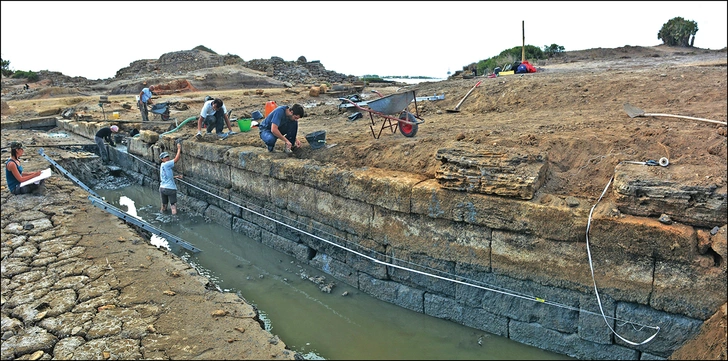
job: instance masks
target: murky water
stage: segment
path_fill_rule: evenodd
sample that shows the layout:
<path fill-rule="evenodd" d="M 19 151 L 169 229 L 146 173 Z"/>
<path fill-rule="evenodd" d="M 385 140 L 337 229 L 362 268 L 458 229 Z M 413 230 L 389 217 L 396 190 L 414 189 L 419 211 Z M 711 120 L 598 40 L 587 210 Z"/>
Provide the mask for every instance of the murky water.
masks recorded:
<path fill-rule="evenodd" d="M 180 213 L 175 216 L 160 213 L 159 195 L 157 190 L 136 185 L 127 185 L 120 189 L 93 189 L 110 204 L 180 238 L 203 251 L 194 255 L 183 249 L 174 251 L 224 290 L 237 293 L 258 308 L 270 331 L 281 338 L 291 349 L 301 353 L 308 359 L 425 359 L 546 360 L 569 359 L 568 357 L 521 344 L 505 338 L 405 309 L 376 299 L 322 272 L 301 263 L 294 258 L 274 250 L 241 234 L 213 223 L 206 223 L 202 217 Z M 316 277 L 325 277 L 326 283 L 334 282 L 335 286 L 330 293 L 321 291 L 318 285 L 310 280 Z"/>

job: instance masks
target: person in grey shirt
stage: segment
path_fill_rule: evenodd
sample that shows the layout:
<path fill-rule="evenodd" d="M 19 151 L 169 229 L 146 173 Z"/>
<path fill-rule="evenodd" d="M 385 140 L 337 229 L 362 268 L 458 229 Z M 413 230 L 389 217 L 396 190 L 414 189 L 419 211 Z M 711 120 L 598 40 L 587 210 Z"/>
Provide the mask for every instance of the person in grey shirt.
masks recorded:
<path fill-rule="evenodd" d="M 169 153 L 165 152 L 161 153 L 160 158 L 162 162 L 160 166 L 160 188 L 159 188 L 161 199 L 161 206 L 160 211 L 165 212 L 167 208 L 167 204 L 169 203 L 172 215 L 177 214 L 177 188 L 174 179 L 181 179 L 182 175 L 174 176 L 173 172 L 173 168 L 180 159 L 181 149 L 181 144 L 177 142 L 177 152 L 175 158 L 171 160 L 170 159 Z"/>

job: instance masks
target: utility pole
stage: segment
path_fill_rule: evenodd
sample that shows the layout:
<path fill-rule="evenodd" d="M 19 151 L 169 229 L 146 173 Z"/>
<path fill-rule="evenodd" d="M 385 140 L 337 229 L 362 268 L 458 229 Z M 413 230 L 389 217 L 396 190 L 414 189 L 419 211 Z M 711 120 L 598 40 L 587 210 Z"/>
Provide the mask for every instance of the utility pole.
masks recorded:
<path fill-rule="evenodd" d="M 522 34 L 523 38 L 522 47 L 522 58 L 521 62 L 525 61 L 526 60 L 525 55 L 525 21 L 522 20 Z"/>

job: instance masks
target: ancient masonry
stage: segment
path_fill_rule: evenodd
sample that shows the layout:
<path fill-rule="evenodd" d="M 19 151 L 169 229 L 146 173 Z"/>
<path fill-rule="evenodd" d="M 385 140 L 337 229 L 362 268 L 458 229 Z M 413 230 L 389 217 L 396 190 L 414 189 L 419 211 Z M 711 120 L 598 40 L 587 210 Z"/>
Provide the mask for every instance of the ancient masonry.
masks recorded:
<path fill-rule="evenodd" d="M 566 203 L 543 204 L 529 201 L 542 182 L 545 164 L 543 154 L 523 154 L 507 149 L 483 149 L 477 156 L 454 149 L 441 149 L 436 154 L 443 164 L 435 179 L 408 173 L 377 174 L 367 169 L 350 170 L 267 152 L 255 147 L 237 147 L 188 141 L 179 171 L 213 193 L 182 185 L 179 191 L 190 197 L 190 209 L 266 245 L 298 258 L 373 296 L 411 310 L 442 318 L 547 350 L 583 359 L 665 359 L 698 332 L 700 326 L 726 301 L 726 195 L 709 186 L 685 186 L 670 173 L 670 168 L 623 164 L 616 167 L 612 188 L 617 203 L 594 205 L 570 196 Z M 162 150 L 174 148 L 174 140 L 144 130 L 138 138 L 128 138 L 128 154 L 111 148 L 114 161 L 124 169 L 138 170 L 134 175 L 143 185 L 158 187 L 157 172 L 139 163 L 138 158 L 155 163 Z M 237 206 L 243 199 L 275 214 L 289 214 L 305 225 L 313 236 L 296 232 Z M 59 127 L 88 137 L 96 131 L 62 120 Z M 329 244 L 338 240 L 360 251 L 356 254 Z M 595 296 L 592 269 L 600 292 L 600 304 Z M 330 239 L 319 238 L 320 230 L 335 236 Z M 657 219 L 660 213 L 669 215 L 670 222 Z M 589 225 L 589 249 L 584 235 Z M 633 345 L 655 336 L 644 345 Z"/>

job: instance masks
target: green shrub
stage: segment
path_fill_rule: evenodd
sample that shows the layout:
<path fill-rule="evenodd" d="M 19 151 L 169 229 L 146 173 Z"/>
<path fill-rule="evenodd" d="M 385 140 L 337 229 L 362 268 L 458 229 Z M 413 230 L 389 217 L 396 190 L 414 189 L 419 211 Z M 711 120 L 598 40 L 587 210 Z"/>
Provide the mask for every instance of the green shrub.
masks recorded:
<path fill-rule="evenodd" d="M 32 82 L 36 81 L 39 79 L 39 75 L 36 73 L 32 71 L 15 71 L 12 76 L 12 78 L 28 78 L 26 79 Z"/>
<path fill-rule="evenodd" d="M 365 75 L 361 77 L 360 80 L 366 82 L 384 82 L 384 79 L 383 79 L 377 75 Z"/>
<path fill-rule="evenodd" d="M 2 67 L 1 71 L 3 76 L 10 77 L 13 73 L 13 71 L 9 69 L 10 61 L 8 60 L 0 59 L 1 63 L 2 63 Z"/>
<path fill-rule="evenodd" d="M 697 22 L 690 20 L 686 20 L 681 17 L 675 17 L 664 24 L 658 33 L 657 38 L 662 40 L 665 45 L 672 46 L 693 47 L 695 36 L 698 30 Z"/>
<path fill-rule="evenodd" d="M 562 46 L 556 44 L 552 44 L 549 46 L 545 45 L 543 51 L 546 55 L 549 58 L 560 53 L 564 52 L 565 48 Z"/>

